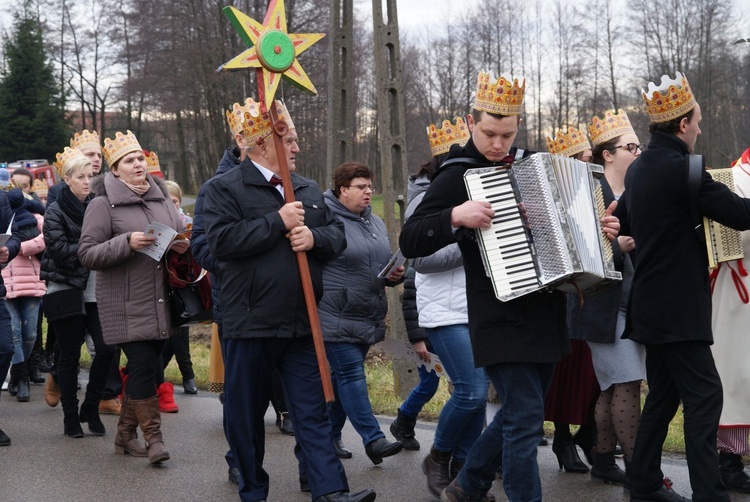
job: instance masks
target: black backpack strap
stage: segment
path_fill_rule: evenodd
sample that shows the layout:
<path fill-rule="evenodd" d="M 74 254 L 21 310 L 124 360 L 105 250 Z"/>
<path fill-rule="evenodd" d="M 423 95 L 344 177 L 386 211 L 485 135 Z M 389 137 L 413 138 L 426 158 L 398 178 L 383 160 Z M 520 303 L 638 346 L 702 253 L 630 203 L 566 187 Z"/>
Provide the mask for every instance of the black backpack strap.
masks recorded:
<path fill-rule="evenodd" d="M 461 164 L 466 165 L 470 165 L 476 167 L 488 167 L 488 164 L 477 159 L 468 157 L 457 157 L 450 159 L 446 160 L 442 165 L 441 163 L 440 169 L 443 169 L 452 165 Z"/>
<path fill-rule="evenodd" d="M 691 217 L 696 235 L 700 242 L 705 243 L 705 234 L 703 226 L 703 219 L 698 207 L 698 197 L 702 181 L 704 169 L 703 162 L 703 157 L 699 155 L 688 155 L 687 160 L 688 167 L 687 172 L 687 181 L 689 198 L 689 202 Z"/>

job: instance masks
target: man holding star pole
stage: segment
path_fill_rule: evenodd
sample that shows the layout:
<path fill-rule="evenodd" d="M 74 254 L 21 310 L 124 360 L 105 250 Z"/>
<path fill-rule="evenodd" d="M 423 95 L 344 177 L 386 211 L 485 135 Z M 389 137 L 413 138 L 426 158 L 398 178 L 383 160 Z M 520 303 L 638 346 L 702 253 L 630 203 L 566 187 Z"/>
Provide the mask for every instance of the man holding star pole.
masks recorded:
<path fill-rule="evenodd" d="M 240 471 L 239 496 L 242 501 L 266 501 L 269 496 L 269 477 L 262 465 L 264 454 L 264 418 L 274 368 L 280 371 L 295 422 L 296 441 L 307 461 L 307 479 L 313 502 L 373 502 L 377 496 L 372 489 L 350 494 L 344 469 L 333 447 L 324 391 L 327 363 L 316 355 L 315 332 L 320 330 L 315 306 L 322 293 L 322 265 L 346 248 L 343 226 L 327 208 L 316 182 L 293 173 L 298 148 L 296 131 L 285 105 L 272 99 L 282 76 L 312 92 L 316 92 L 295 57 L 322 35 L 287 35 L 283 0 L 271 1 L 263 26 L 232 7 L 224 11 L 249 48 L 219 70 L 256 69 L 260 100 L 242 115 L 248 155 L 236 168 L 213 179 L 205 189 L 204 220 L 207 240 L 213 256 L 219 261 L 225 344 L 227 350 L 225 386 L 227 430 Z"/>

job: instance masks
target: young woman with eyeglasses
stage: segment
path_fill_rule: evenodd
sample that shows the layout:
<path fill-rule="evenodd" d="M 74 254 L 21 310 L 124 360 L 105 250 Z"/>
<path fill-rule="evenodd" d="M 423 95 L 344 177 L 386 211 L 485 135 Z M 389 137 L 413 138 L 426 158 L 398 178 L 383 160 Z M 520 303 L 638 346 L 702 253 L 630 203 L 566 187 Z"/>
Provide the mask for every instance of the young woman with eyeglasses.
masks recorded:
<path fill-rule="evenodd" d="M 571 298 L 568 307 L 568 326 L 572 337 L 586 340 L 591 350 L 593 365 L 601 391 L 595 406 L 596 440 L 593 454 L 594 464 L 591 471 L 592 477 L 608 482 L 628 485 L 627 476 L 614 461 L 614 452 L 618 442 L 622 446 L 626 469 L 632 456 L 640 418 L 640 385 L 645 376 L 645 352 L 642 345 L 620 337 L 624 329 L 633 267 L 630 254 L 635 248 L 634 239 L 621 235 L 616 241 L 622 256 L 622 282 L 596 294 L 585 295 L 585 307 L 581 307 L 578 298 Z M 607 110 L 603 120 L 595 117 L 589 127 L 593 147 L 592 162 L 604 166 L 603 192 L 606 206 L 621 196 L 624 191 L 624 180 L 628 167 L 640 154 L 643 148 L 623 110 Z"/>

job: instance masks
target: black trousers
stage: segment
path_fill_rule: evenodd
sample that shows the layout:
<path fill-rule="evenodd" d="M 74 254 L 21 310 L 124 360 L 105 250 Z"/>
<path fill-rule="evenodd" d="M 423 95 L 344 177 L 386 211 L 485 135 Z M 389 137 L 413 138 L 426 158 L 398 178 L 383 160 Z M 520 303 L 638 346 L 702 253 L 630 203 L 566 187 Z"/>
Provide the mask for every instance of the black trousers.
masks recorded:
<path fill-rule="evenodd" d="M 189 334 L 189 327 L 184 326 L 179 329 L 179 333 L 167 339 L 162 355 L 163 361 L 163 368 L 167 367 L 173 356 L 175 357 L 183 380 L 194 379 L 195 377 L 190 355 Z"/>
<path fill-rule="evenodd" d="M 91 364 L 85 400 L 94 400 L 97 404 L 102 395 L 110 366 L 115 353 L 115 347 L 104 343 L 101 331 L 97 303 L 86 303 L 86 315 L 51 322 L 56 332 L 59 351 L 59 358 L 57 362 L 57 379 L 60 389 L 60 398 L 64 412 L 68 414 L 77 413 L 78 406 L 77 393 L 77 378 L 81 349 L 86 332 L 90 334 L 94 342 L 96 354 Z"/>
<path fill-rule="evenodd" d="M 731 500 L 720 479 L 716 443 L 716 436 L 723 403 L 723 397 L 721 381 L 708 343 L 691 341 L 647 346 L 646 365 L 649 390 L 642 413 L 630 470 L 631 476 L 631 494 L 643 494 L 660 489 L 664 475 L 661 469 L 662 448 L 668 432 L 668 428 L 682 401 L 684 409 L 684 430 L 686 454 L 694 502 L 720 502 Z"/>
<path fill-rule="evenodd" d="M 122 392 L 122 378 L 120 372 L 121 349 L 117 346 L 109 372 L 102 397 L 102 400 L 109 400 L 118 397 Z"/>
<path fill-rule="evenodd" d="M 128 377 L 124 391 L 134 400 L 144 400 L 155 396 L 157 386 L 163 382 L 163 368 L 161 355 L 164 347 L 165 339 L 158 340 L 148 340 L 128 342 L 118 345 L 128 358 L 127 369 Z"/>

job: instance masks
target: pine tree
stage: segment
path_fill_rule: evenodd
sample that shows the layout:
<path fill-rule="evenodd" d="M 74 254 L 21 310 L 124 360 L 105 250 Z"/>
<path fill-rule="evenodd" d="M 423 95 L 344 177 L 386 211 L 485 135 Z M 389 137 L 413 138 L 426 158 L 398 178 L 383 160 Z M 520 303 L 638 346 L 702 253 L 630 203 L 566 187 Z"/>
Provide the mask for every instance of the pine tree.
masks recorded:
<path fill-rule="evenodd" d="M 70 135 L 61 103 L 61 94 L 57 86 L 52 67 L 47 57 L 43 39 L 43 30 L 38 17 L 27 8 L 16 14 L 12 34 L 3 40 L 4 65 L 0 74 L 0 161 L 14 161 L 20 159 L 41 159 L 54 160 L 55 153 L 62 150 L 68 142 Z"/>

